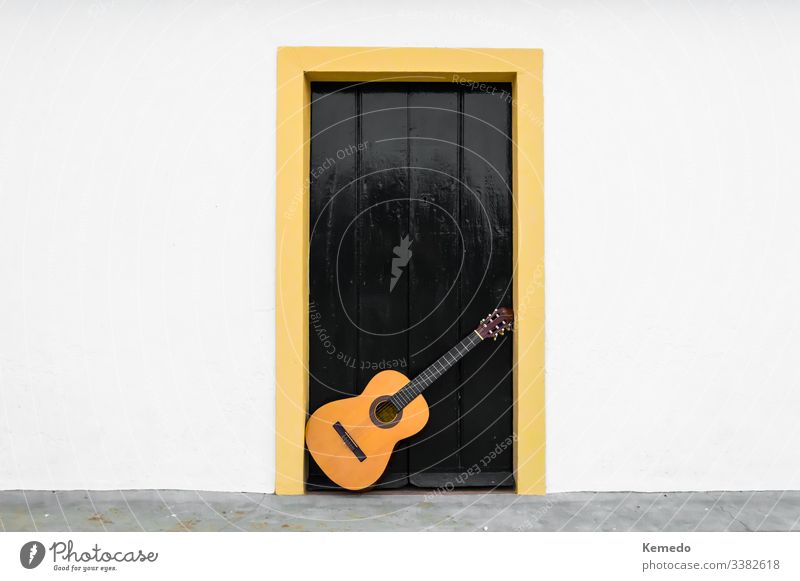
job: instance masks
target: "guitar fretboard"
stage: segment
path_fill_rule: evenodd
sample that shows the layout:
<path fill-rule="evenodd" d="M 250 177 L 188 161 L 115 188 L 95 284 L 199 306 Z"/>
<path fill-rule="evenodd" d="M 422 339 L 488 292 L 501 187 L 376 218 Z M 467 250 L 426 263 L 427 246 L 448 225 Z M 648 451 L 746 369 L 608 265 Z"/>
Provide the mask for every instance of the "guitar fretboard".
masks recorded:
<path fill-rule="evenodd" d="M 474 331 L 468 334 L 464 339 L 392 396 L 389 400 L 398 410 L 402 409 L 456 363 L 473 348 L 482 341 L 481 337 Z"/>

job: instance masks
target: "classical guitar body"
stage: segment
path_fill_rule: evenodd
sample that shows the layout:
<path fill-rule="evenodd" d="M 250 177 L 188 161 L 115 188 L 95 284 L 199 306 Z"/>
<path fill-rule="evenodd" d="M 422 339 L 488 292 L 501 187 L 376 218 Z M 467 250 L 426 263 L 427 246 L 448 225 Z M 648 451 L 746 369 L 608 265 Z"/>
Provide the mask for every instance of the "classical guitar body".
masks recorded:
<path fill-rule="evenodd" d="M 422 396 L 417 397 L 397 414 L 387 399 L 410 382 L 404 374 L 390 370 L 377 373 L 370 381 L 361 395 L 332 402 L 321 407 L 312 415 L 307 424 L 306 439 L 309 451 L 317 463 L 329 478 L 344 488 L 351 490 L 361 490 L 370 486 L 379 479 L 386 468 L 396 443 L 419 432 L 427 423 L 429 416 L 428 405 Z"/>
<path fill-rule="evenodd" d="M 429 420 L 429 407 L 420 393 L 486 338 L 496 339 L 512 328 L 513 314 L 512 309 L 500 307 L 481 320 L 477 328 L 411 381 L 402 373 L 391 370 L 383 371 L 374 376 L 360 395 L 328 403 L 315 411 L 307 422 L 306 441 L 309 452 L 326 475 L 339 486 L 351 490 L 362 490 L 374 484 L 384 472 L 394 449 L 398 442 L 419 432 Z"/>

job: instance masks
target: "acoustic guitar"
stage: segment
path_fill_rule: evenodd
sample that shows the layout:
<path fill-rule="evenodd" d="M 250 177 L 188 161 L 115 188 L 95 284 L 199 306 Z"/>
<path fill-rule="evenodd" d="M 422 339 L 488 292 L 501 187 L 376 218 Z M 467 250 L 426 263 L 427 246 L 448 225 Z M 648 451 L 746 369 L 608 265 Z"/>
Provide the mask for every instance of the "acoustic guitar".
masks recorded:
<path fill-rule="evenodd" d="M 510 308 L 498 308 L 483 319 L 475 330 L 411 381 L 402 373 L 392 370 L 382 371 L 373 377 L 360 395 L 332 402 L 322 406 L 311 415 L 306 428 L 306 440 L 308 449 L 314 459 L 327 476 L 338 485 L 348 490 L 362 490 L 374 484 L 385 470 L 395 446 L 398 442 L 419 432 L 425 425 L 429 417 L 429 409 L 422 392 L 483 340 L 490 338 L 496 339 L 512 328 L 514 314 Z"/>

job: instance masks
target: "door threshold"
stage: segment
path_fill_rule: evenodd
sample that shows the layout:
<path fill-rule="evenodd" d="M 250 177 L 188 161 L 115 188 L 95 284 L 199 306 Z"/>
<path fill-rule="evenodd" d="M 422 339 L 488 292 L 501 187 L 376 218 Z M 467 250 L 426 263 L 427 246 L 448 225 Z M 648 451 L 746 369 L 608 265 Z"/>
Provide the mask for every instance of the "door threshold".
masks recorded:
<path fill-rule="evenodd" d="M 333 490 L 314 490 L 305 492 L 307 496 L 365 496 L 412 496 L 435 497 L 443 497 L 455 495 L 464 495 L 507 494 L 514 495 L 515 491 L 513 487 L 496 487 L 492 488 L 482 487 L 474 487 L 458 488 L 445 491 L 440 489 L 428 488 L 404 487 L 393 489 L 381 489 L 361 491 Z"/>

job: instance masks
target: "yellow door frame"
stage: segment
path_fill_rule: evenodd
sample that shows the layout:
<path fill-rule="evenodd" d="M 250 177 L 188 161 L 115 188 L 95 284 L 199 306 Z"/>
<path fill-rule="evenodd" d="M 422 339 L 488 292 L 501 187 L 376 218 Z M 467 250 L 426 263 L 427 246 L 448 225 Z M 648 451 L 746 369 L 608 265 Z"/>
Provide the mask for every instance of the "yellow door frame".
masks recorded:
<path fill-rule="evenodd" d="M 544 259 L 543 112 L 542 55 L 541 49 L 458 49 L 322 47 L 282 47 L 278 49 L 277 70 L 276 261 L 276 493 L 280 495 L 304 494 L 306 474 L 304 435 L 308 401 L 308 335 L 309 307 L 308 290 L 310 131 L 310 82 L 315 81 L 407 81 L 471 83 L 480 90 L 480 82 L 512 82 L 513 194 L 513 250 L 514 272 L 513 297 L 516 320 L 514 339 L 514 470 L 518 494 L 545 494 Z"/>

